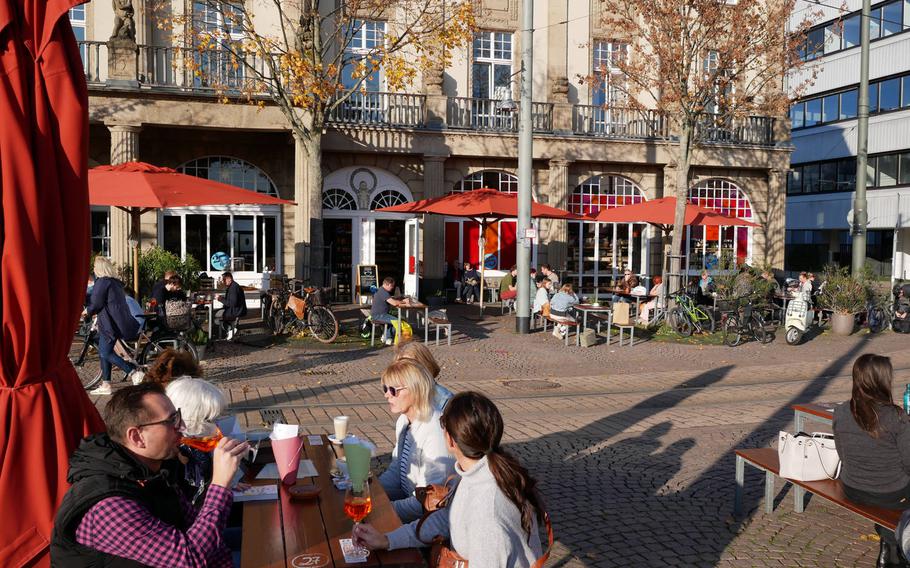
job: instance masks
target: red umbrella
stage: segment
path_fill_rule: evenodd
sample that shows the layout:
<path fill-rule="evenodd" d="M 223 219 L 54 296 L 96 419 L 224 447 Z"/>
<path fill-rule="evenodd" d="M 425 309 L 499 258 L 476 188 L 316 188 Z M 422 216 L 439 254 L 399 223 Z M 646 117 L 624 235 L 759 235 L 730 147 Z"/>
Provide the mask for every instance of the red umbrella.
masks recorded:
<path fill-rule="evenodd" d="M 480 248 L 480 258 L 484 259 L 484 236 L 488 224 L 499 220 L 518 217 L 518 194 L 503 193 L 493 189 L 483 188 L 476 190 L 449 194 L 449 195 L 410 202 L 376 210 L 382 212 L 419 213 L 463 217 L 473 219 L 481 225 L 479 244 Z M 565 219 L 584 219 L 582 217 L 567 211 L 532 201 L 531 216 L 538 218 Z M 481 259 L 481 287 L 480 310 L 483 311 L 483 292 L 485 265 Z"/>
<path fill-rule="evenodd" d="M 118 165 L 94 167 L 89 172 L 89 197 L 91 205 L 113 206 L 128 212 L 131 218 L 131 240 L 135 241 L 134 264 L 134 289 L 138 292 L 138 253 L 141 242 L 139 228 L 141 215 L 148 211 L 161 208 L 212 205 L 253 204 L 293 205 L 293 202 L 219 182 L 180 173 L 170 168 L 156 166 L 142 162 L 129 162 Z"/>
<path fill-rule="evenodd" d="M 67 358 L 82 304 L 89 267 L 90 237 L 86 172 L 88 130 L 86 85 L 79 51 L 66 14 L 80 0 L 0 0 L 0 200 L 0 326 L 0 502 L 5 514 L 0 526 L 0 567 L 48 566 L 48 549 L 54 514 L 65 492 L 69 456 L 83 436 L 103 430 L 103 425 Z"/>
<path fill-rule="evenodd" d="M 670 230 L 674 222 L 676 203 L 676 197 L 667 197 L 609 209 L 603 209 L 588 218 L 592 221 L 618 223 L 647 223 L 659 226 L 666 232 Z M 684 224 L 690 226 L 735 226 L 758 227 L 760 226 L 747 220 L 721 214 L 687 202 L 684 220 Z"/>

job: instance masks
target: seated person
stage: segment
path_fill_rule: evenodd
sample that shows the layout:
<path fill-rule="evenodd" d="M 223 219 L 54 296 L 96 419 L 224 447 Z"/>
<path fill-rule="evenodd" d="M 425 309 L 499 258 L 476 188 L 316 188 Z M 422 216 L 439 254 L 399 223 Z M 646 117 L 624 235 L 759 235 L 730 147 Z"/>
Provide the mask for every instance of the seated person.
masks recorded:
<path fill-rule="evenodd" d="M 532 314 L 541 313 L 544 305 L 549 304 L 549 293 L 551 285 L 551 281 L 540 275 L 535 284 L 537 292 L 536 292 L 532 308 Z"/>
<path fill-rule="evenodd" d="M 190 352 L 168 348 L 159 354 L 144 376 L 144 382 L 156 382 L 165 386 L 175 379 L 181 377 L 202 377 L 202 370 L 197 361 Z"/>
<path fill-rule="evenodd" d="M 249 447 L 245 442 L 223 438 L 213 452 L 212 480 L 200 510 L 193 509 L 177 486 L 177 454 L 183 420 L 160 384 L 148 383 L 123 388 L 114 393 L 103 411 L 108 433 L 96 434 L 84 439 L 71 457 L 69 479 L 72 483 L 57 512 L 50 546 L 51 563 L 56 566 L 114 565 L 119 564 L 186 566 L 232 566 L 231 555 L 221 535 L 226 525 L 233 498 L 228 487 Z"/>
<path fill-rule="evenodd" d="M 245 295 L 239 284 L 233 279 L 233 275 L 229 271 L 222 274 L 222 280 L 225 285 L 226 289 L 222 299 L 223 307 L 221 312 L 222 328 L 224 330 L 226 339 L 231 340 L 234 336 L 236 332 L 236 323 L 238 319 L 247 315 L 247 309 Z"/>
<path fill-rule="evenodd" d="M 456 302 L 464 301 L 468 303 L 472 303 L 480 298 L 480 275 L 478 271 L 473 268 L 471 262 L 465 262 L 463 271 L 460 280 L 455 282 L 456 298 Z"/>
<path fill-rule="evenodd" d="M 706 269 L 703 269 L 699 279 L 691 289 L 690 287 L 690 293 L 694 292 L 694 300 L 697 305 L 713 305 L 714 294 L 715 290 L 715 284 L 713 278 Z"/>
<path fill-rule="evenodd" d="M 164 287 L 157 291 L 157 295 L 151 297 L 157 301 L 157 310 L 163 315 L 166 302 L 172 300 L 187 301 L 187 296 L 182 285 L 182 278 L 175 274 L 166 279 Z"/>
<path fill-rule="evenodd" d="M 631 269 L 625 267 L 623 278 L 615 288 L 616 291 L 627 295 L 631 293 L 631 290 L 639 285 L 639 280 L 637 276 L 632 273 Z M 612 302 L 627 302 L 630 300 L 625 296 L 616 294 L 612 294 Z"/>
<path fill-rule="evenodd" d="M 552 270 L 549 264 L 542 264 L 540 272 L 547 278 L 551 281 L 550 289 L 555 291 L 559 289 L 559 278 L 557 274 Z"/>
<path fill-rule="evenodd" d="M 894 318 L 892 324 L 892 329 L 898 333 L 910 333 L 910 284 L 905 284 L 898 289 L 896 298 L 894 304 Z"/>
<path fill-rule="evenodd" d="M 167 284 L 170 278 L 177 275 L 176 271 L 172 270 L 164 271 L 163 278 L 155 282 L 152 287 L 149 298 L 157 303 L 155 304 L 163 305 Z"/>
<path fill-rule="evenodd" d="M 574 292 L 571 284 L 565 283 L 559 290 L 550 300 L 550 312 L 552 316 L 574 321 L 574 311 L 572 307 L 579 302 L 579 298 Z M 554 325 L 553 335 L 560 338 L 564 337 L 568 330 L 568 326 L 564 324 L 559 323 Z"/>
<path fill-rule="evenodd" d="M 651 299 L 641 306 L 638 321 L 646 326 L 649 322 L 651 311 L 656 308 L 660 302 L 661 307 L 663 301 L 662 296 L 664 287 L 662 277 L 658 275 L 653 277 L 653 285 L 647 296 Z"/>
<path fill-rule="evenodd" d="M 513 300 L 517 297 L 517 266 L 513 265 L 508 273 L 500 281 L 499 293 L 500 297 L 503 302 Z"/>
<path fill-rule="evenodd" d="M 373 295 L 371 310 L 371 321 L 392 324 L 398 320 L 389 313 L 390 306 L 398 307 L 404 302 L 392 298 L 392 292 L 395 286 L 395 279 L 391 277 L 386 277 L 377 291 Z M 383 342 L 387 345 L 391 345 L 393 342 L 394 325 L 384 327 Z"/>

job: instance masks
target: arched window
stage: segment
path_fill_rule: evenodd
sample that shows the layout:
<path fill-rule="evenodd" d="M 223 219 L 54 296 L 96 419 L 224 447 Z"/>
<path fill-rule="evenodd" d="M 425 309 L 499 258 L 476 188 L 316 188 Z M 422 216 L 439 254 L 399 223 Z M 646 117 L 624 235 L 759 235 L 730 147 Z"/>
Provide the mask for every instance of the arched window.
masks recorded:
<path fill-rule="evenodd" d="M 355 198 L 349 192 L 339 188 L 329 188 L 323 192 L 322 203 L 324 209 L 335 210 L 356 210 L 357 206 Z"/>
<path fill-rule="evenodd" d="M 455 185 L 452 191 L 457 192 L 471 191 L 483 188 L 495 189 L 504 193 L 518 193 L 518 180 L 517 176 L 506 172 L 494 170 L 486 170 L 474 173 L 464 178 Z"/>
<path fill-rule="evenodd" d="M 407 202 L 407 198 L 399 191 L 394 189 L 385 189 L 376 193 L 371 202 L 370 209 L 373 210 L 398 205 Z"/>
<path fill-rule="evenodd" d="M 689 191 L 689 202 L 722 214 L 744 219 L 751 220 L 753 216 L 750 200 L 738 186 L 727 180 L 718 178 L 712 178 L 702 181 Z"/>
<path fill-rule="evenodd" d="M 646 200 L 642 191 L 633 181 L 623 177 L 614 175 L 604 175 L 593 177 L 576 187 L 569 199 L 569 211 L 578 214 L 587 214 L 596 213 L 602 209 L 609 209 L 621 206 L 639 203 Z"/>
<path fill-rule="evenodd" d="M 264 172 L 252 164 L 241 159 L 223 156 L 208 156 L 187 162 L 176 169 L 180 172 L 198 177 L 228 184 L 276 197 L 279 197 L 276 187 Z"/>

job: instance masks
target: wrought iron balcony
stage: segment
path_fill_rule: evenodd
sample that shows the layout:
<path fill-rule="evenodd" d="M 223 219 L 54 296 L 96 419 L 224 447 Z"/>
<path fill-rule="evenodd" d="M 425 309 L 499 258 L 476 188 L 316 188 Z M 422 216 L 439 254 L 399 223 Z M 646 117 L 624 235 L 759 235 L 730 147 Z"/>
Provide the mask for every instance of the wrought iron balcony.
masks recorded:
<path fill-rule="evenodd" d="M 704 143 L 756 145 L 767 146 L 774 145 L 774 118 L 761 116 L 739 117 L 732 118 L 721 115 L 706 114 L 698 122 L 695 134 L 696 139 Z"/>
<path fill-rule="evenodd" d="M 488 99 L 461 97 L 450 97 L 448 101 L 447 116 L 447 124 L 449 128 L 505 132 L 518 132 L 519 111 L 508 110 L 500 108 L 502 101 L 495 99 Z M 553 103 L 532 102 L 532 125 L 533 131 L 543 133 L 553 131 Z"/>
<path fill-rule="evenodd" d="M 610 108 L 594 105 L 575 105 L 573 109 L 573 131 L 577 134 L 610 138 L 635 139 L 664 139 L 669 137 L 668 121 L 665 116 L 653 110 L 640 110 L 624 108 Z"/>
<path fill-rule="evenodd" d="M 367 92 L 365 93 L 354 93 L 346 100 L 330 111 L 327 117 L 327 122 L 338 124 L 361 125 L 381 125 L 415 127 L 424 126 L 426 114 L 426 95 L 382 92 Z"/>

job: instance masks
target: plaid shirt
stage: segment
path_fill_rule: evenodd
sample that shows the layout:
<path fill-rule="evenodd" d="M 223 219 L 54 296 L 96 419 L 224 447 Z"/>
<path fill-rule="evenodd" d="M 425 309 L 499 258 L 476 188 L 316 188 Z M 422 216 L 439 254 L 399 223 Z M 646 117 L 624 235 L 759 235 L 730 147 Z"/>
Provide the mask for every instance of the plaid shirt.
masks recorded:
<path fill-rule="evenodd" d="M 222 487 L 211 485 L 198 514 L 181 493 L 181 508 L 189 529 L 183 532 L 153 516 L 144 506 L 133 500 L 121 497 L 109 497 L 98 502 L 86 513 L 76 529 L 76 540 L 79 544 L 109 554 L 133 560 L 155 568 L 200 567 L 232 568 L 231 554 L 223 539 L 223 534 L 233 500 L 232 492 Z"/>

